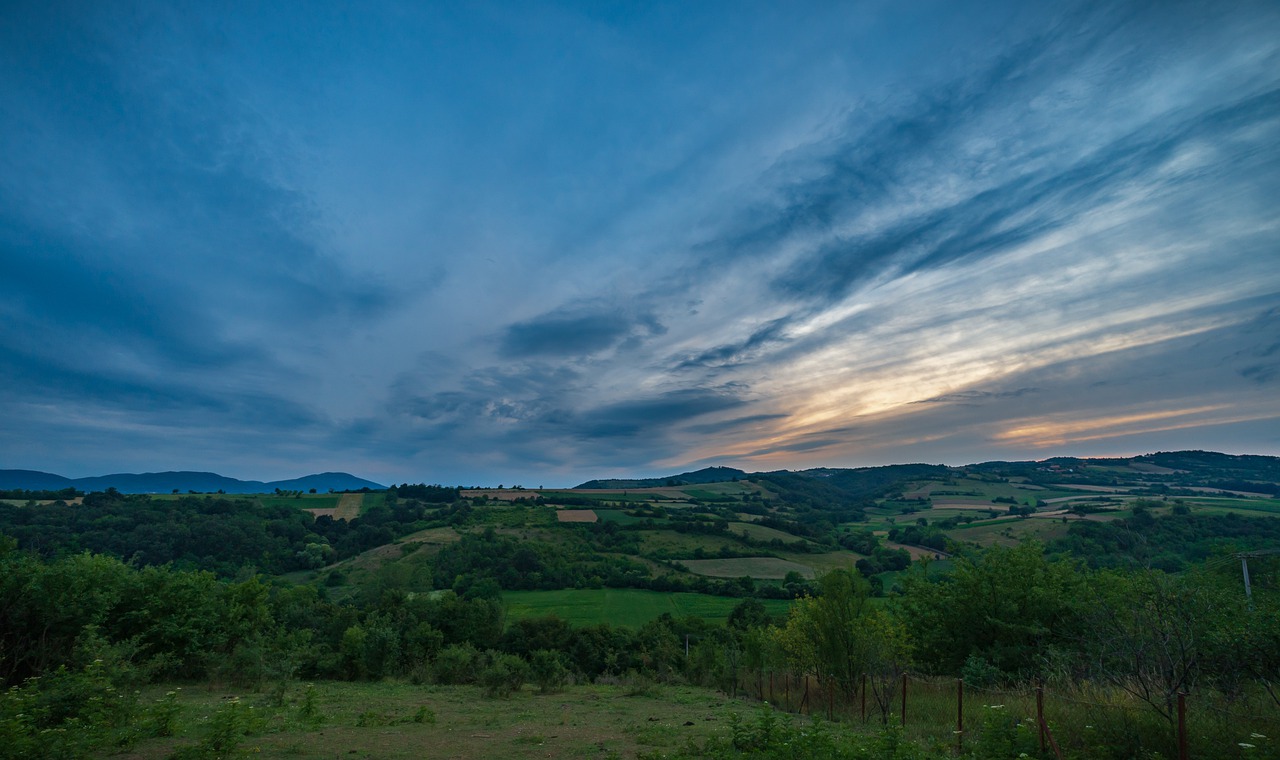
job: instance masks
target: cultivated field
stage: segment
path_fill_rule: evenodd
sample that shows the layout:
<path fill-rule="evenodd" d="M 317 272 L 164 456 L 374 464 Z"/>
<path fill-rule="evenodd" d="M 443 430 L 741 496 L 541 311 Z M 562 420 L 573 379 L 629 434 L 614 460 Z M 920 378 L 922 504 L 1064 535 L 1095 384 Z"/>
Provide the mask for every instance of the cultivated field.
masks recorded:
<path fill-rule="evenodd" d="M 557 511 L 556 515 L 558 522 L 567 523 L 594 523 L 598 521 L 598 517 L 595 511 L 587 509 L 562 509 Z"/>

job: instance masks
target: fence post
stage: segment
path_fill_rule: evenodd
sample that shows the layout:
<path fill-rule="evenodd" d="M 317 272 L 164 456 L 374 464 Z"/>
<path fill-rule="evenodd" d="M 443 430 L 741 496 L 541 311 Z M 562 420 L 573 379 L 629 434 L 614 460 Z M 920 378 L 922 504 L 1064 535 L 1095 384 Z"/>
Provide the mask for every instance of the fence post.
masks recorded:
<path fill-rule="evenodd" d="M 769 701 L 771 705 L 775 705 L 774 692 L 774 671 L 770 668 L 769 689 Z"/>
<path fill-rule="evenodd" d="M 902 675 L 902 687 L 901 710 L 901 725 L 905 728 L 907 709 L 907 683 L 908 677 L 905 671 Z"/>
<path fill-rule="evenodd" d="M 1186 694 L 1183 692 L 1178 692 L 1178 746 L 1179 760 L 1189 760 L 1189 754 L 1186 725 Z"/>
<path fill-rule="evenodd" d="M 964 725 L 963 716 L 964 684 L 963 679 L 957 679 L 957 728 L 956 732 L 957 738 L 957 754 L 963 753 L 963 737 Z"/>
<path fill-rule="evenodd" d="M 868 676 L 865 672 L 862 674 L 861 695 L 861 719 L 865 724 L 866 718 L 866 697 Z"/>
<path fill-rule="evenodd" d="M 1046 746 L 1044 710 L 1044 701 L 1043 686 L 1036 686 L 1036 700 L 1037 718 L 1039 741 L 1039 748 L 1041 753 L 1045 752 Z"/>

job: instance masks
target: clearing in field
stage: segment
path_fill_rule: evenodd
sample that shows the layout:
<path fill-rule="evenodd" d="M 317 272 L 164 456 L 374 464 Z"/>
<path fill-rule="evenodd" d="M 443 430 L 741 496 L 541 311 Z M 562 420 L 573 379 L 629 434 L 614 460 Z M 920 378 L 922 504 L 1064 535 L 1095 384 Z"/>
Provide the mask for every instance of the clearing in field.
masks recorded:
<path fill-rule="evenodd" d="M 604 623 L 637 629 L 666 612 L 677 618 L 693 616 L 702 618 L 712 623 L 724 623 L 735 606 L 741 603 L 743 599 L 685 592 L 663 592 L 635 589 L 571 589 L 547 591 L 508 591 L 503 594 L 509 620 L 555 615 L 575 626 L 586 626 Z M 787 600 L 761 600 L 771 615 L 785 615 L 792 603 Z"/>
<path fill-rule="evenodd" d="M 586 509 L 561 509 L 556 512 L 558 522 L 567 523 L 593 523 L 597 522 L 599 518 L 594 510 Z"/>
<path fill-rule="evenodd" d="M 812 567 L 791 561 L 772 557 L 753 557 L 749 558 L 729 558 L 683 560 L 679 561 L 695 574 L 722 578 L 737 578 L 748 576 L 757 579 L 783 579 L 790 572 L 797 572 L 806 578 L 813 578 L 816 574 Z"/>
<path fill-rule="evenodd" d="M 351 520 L 359 516 L 361 511 L 364 499 L 364 494 L 360 493 L 353 493 L 349 494 L 342 494 L 334 515 L 334 519 Z"/>
<path fill-rule="evenodd" d="M 354 493 L 352 494 L 342 494 L 338 497 L 336 505 L 323 507 L 309 508 L 303 510 L 311 513 L 314 517 L 327 516 L 335 520 L 350 520 L 359 516 L 363 502 L 364 493 Z"/>

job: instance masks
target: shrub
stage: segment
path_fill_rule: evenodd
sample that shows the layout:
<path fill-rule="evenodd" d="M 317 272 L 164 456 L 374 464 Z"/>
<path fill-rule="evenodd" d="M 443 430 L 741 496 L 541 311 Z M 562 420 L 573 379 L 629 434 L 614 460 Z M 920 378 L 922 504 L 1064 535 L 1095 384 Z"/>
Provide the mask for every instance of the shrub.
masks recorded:
<path fill-rule="evenodd" d="M 529 669 L 528 664 L 522 659 L 514 655 L 495 652 L 490 652 L 490 665 L 481 672 L 479 682 L 488 698 L 505 698 L 520 690 L 526 679 Z"/>
<path fill-rule="evenodd" d="M 479 651 L 469 643 L 449 645 L 438 653 L 432 665 L 436 683 L 447 685 L 454 684 L 466 684 L 475 682 L 477 674 L 480 657 Z"/>
<path fill-rule="evenodd" d="M 530 672 L 533 682 L 538 686 L 540 693 L 553 693 L 562 689 L 567 682 L 569 673 L 563 662 L 561 653 L 553 650 L 538 650 L 531 655 Z"/>

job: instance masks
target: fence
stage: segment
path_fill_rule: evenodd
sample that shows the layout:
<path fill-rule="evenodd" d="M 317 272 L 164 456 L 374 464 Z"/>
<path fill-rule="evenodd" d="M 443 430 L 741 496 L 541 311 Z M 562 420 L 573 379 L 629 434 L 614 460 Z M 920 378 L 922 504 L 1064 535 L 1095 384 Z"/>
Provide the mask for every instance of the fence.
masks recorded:
<path fill-rule="evenodd" d="M 1180 695 L 1168 705 L 1146 703 L 1122 689 L 1078 684 L 1063 688 L 982 688 L 959 680 L 904 674 L 876 677 L 864 675 L 847 689 L 807 676 L 778 671 L 761 670 L 744 673 L 737 686 L 747 695 L 784 711 L 819 716 L 832 721 L 901 726 L 905 735 L 935 749 L 949 749 L 957 754 L 982 746 L 1047 758 L 1123 758 L 1152 755 L 1170 760 L 1256 758 L 1280 758 L 1280 708 L 1261 688 L 1230 696 L 1208 691 Z"/>

